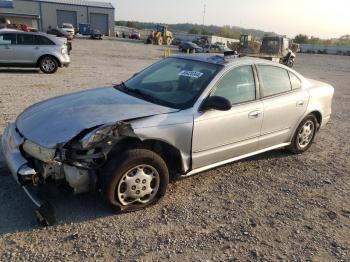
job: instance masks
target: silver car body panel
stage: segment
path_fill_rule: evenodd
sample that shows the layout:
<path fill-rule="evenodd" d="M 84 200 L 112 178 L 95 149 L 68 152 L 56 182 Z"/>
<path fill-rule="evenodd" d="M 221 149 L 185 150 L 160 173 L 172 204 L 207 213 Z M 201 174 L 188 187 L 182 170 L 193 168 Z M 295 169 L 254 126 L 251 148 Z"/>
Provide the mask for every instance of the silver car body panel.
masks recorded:
<path fill-rule="evenodd" d="M 119 121 L 156 115 L 174 112 L 178 110 L 165 107 L 142 100 L 119 91 L 112 87 L 105 87 L 66 95 L 50 99 L 31 106 L 18 116 L 16 123 L 19 132 L 27 139 L 47 148 L 54 148 L 58 145 L 67 142 L 84 130 L 107 124 L 113 124 Z"/>

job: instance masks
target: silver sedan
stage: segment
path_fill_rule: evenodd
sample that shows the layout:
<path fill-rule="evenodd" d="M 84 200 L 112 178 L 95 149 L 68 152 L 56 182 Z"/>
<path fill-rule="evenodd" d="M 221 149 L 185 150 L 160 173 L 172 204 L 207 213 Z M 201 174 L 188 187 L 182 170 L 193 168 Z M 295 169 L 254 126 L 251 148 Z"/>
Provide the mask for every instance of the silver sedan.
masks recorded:
<path fill-rule="evenodd" d="M 55 222 L 48 206 L 34 194 L 33 187 L 57 180 L 63 180 L 77 193 L 99 190 L 113 207 L 121 211 L 137 210 L 156 203 L 165 193 L 170 176 L 179 175 L 185 177 L 228 163 L 277 148 L 285 148 L 294 153 L 304 153 L 311 145 L 318 130 L 326 125 L 330 118 L 334 88 L 328 84 L 305 78 L 295 71 L 282 65 L 258 59 L 202 54 L 171 57 L 158 62 L 135 75 L 130 79 L 115 86 L 100 88 L 53 98 L 30 107 L 17 117 L 17 121 L 6 128 L 2 138 L 2 147 L 8 165 L 14 177 L 37 206 L 37 217 L 46 225 Z"/>

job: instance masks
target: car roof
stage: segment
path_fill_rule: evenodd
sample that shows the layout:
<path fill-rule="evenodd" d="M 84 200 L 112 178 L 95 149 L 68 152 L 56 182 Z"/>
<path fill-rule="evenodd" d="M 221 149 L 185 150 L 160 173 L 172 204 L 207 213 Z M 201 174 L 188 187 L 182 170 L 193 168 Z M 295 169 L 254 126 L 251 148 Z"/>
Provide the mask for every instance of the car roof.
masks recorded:
<path fill-rule="evenodd" d="M 13 33 L 29 34 L 40 35 L 46 35 L 45 33 L 39 32 L 27 32 L 19 30 L 14 29 L 10 29 L 6 28 L 4 29 L 0 29 L 0 32 Z"/>
<path fill-rule="evenodd" d="M 263 64 L 279 66 L 284 67 L 284 66 L 278 63 L 266 60 L 267 59 L 256 58 L 247 56 L 243 57 L 233 56 L 225 56 L 222 54 L 205 53 L 203 54 L 186 54 L 174 55 L 170 57 L 190 60 L 215 64 L 226 66 L 227 66 L 235 64 L 239 65 L 242 64 Z"/>

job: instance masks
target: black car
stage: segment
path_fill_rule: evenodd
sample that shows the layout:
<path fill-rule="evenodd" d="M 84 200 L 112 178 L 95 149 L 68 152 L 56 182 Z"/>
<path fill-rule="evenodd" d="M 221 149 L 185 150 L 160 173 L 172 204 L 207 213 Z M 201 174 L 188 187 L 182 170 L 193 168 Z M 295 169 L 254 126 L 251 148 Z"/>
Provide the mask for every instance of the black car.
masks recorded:
<path fill-rule="evenodd" d="M 47 33 L 48 34 L 54 35 L 58 37 L 63 37 L 69 40 L 72 40 L 74 36 L 61 29 L 56 28 L 52 28 L 48 30 Z"/>
<path fill-rule="evenodd" d="M 199 47 L 199 46 L 192 42 L 184 42 L 179 45 L 179 50 L 183 52 L 185 52 L 189 51 L 191 53 L 201 53 L 203 52 L 203 48 Z"/>
<path fill-rule="evenodd" d="M 102 40 L 102 36 L 103 36 L 101 32 L 99 32 L 101 31 L 97 29 L 93 29 L 91 32 L 91 37 L 90 37 L 91 39 Z"/>

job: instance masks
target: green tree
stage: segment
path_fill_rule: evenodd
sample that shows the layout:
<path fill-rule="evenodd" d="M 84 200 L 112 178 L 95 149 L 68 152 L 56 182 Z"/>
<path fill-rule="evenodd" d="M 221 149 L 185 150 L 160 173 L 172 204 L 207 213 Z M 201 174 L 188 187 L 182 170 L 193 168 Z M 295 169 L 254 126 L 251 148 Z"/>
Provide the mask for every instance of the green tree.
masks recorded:
<path fill-rule="evenodd" d="M 294 42 L 300 44 L 304 44 L 308 43 L 309 39 L 309 37 L 307 35 L 299 34 L 294 38 Z"/>
<path fill-rule="evenodd" d="M 211 35 L 211 33 L 204 28 L 203 28 L 201 32 L 202 35 Z"/>
<path fill-rule="evenodd" d="M 311 37 L 308 41 L 309 44 L 318 45 L 318 44 L 322 44 L 322 42 L 320 38 L 311 36 Z"/>
<path fill-rule="evenodd" d="M 136 26 L 135 22 L 131 21 L 127 21 L 126 26 L 131 28 L 135 28 Z"/>
<path fill-rule="evenodd" d="M 216 33 L 218 36 L 222 36 L 222 37 L 238 39 L 240 38 L 240 32 L 233 31 L 229 26 L 224 26 L 220 28 Z"/>
<path fill-rule="evenodd" d="M 199 34 L 199 31 L 194 27 L 193 27 L 187 32 L 190 34 Z"/>

